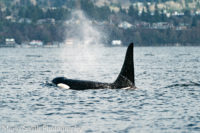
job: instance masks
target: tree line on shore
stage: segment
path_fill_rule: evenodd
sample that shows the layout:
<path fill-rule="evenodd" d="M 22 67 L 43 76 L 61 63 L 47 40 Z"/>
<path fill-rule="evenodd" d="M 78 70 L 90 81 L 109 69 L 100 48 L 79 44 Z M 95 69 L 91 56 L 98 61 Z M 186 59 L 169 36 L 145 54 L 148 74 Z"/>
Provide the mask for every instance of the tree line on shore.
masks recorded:
<path fill-rule="evenodd" d="M 105 6 L 99 7 L 95 5 L 90 1 L 84 0 L 80 0 L 80 9 L 82 9 L 89 19 L 99 21 L 104 21 L 109 22 L 101 27 L 107 30 L 106 31 L 108 37 L 105 43 L 109 44 L 113 40 L 122 40 L 123 44 L 128 44 L 128 42 L 133 41 L 137 44 L 141 46 L 142 45 L 148 46 L 155 45 L 173 45 L 179 43 L 185 45 L 200 45 L 200 15 L 192 15 L 189 10 L 184 10 L 184 15 L 180 16 L 173 16 L 167 17 L 163 10 L 155 9 L 154 13 L 150 12 L 147 4 L 145 9 L 140 15 L 136 8 L 131 5 L 128 10 L 120 8 L 119 12 L 115 12 L 111 11 L 109 7 Z M 41 40 L 45 43 L 56 41 L 58 42 L 62 42 L 66 39 L 65 34 L 67 31 L 66 27 L 64 23 L 65 21 L 70 19 L 73 8 L 77 8 L 75 4 L 76 3 L 72 4 L 72 9 L 66 8 L 61 7 L 51 8 L 50 7 L 45 9 L 37 5 L 33 5 L 30 3 L 27 5 L 16 5 L 10 8 L 6 8 L 6 10 L 0 10 L 0 43 L 4 43 L 5 38 L 15 38 L 16 42 L 20 44 L 25 41 L 36 40 Z M 181 24 L 187 24 L 187 29 L 182 30 L 170 29 L 150 29 L 134 28 L 127 29 L 119 28 L 118 24 L 123 21 L 128 21 L 129 23 L 142 22 L 154 23 L 155 22 L 167 22 L 171 23 L 175 26 L 179 26 Z M 13 16 L 17 19 L 24 18 L 30 19 L 32 23 L 25 23 L 13 22 L 9 19 L 7 19 L 7 16 Z M 38 24 L 37 21 L 41 19 L 46 19 L 51 18 L 55 19 L 56 23 L 54 24 L 50 23 Z"/>

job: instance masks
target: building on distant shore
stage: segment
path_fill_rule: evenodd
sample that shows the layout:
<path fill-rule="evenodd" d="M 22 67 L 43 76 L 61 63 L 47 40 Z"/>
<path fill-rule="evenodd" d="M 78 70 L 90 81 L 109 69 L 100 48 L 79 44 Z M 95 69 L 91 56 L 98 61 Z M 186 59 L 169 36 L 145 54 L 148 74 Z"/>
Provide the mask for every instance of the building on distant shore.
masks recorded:
<path fill-rule="evenodd" d="M 32 20 L 28 18 L 20 18 L 18 21 L 18 23 L 22 23 L 31 24 L 32 22 Z"/>
<path fill-rule="evenodd" d="M 132 27 L 133 25 L 126 21 L 121 22 L 118 26 L 118 27 L 125 29 L 128 29 Z"/>
<path fill-rule="evenodd" d="M 171 23 L 167 22 L 156 22 L 158 23 L 153 23 L 152 25 L 152 29 L 170 29 L 174 27 L 175 26 Z"/>
<path fill-rule="evenodd" d="M 0 44 L 0 47 L 16 47 L 16 43 L 14 38 L 7 38 L 6 37 L 5 42 L 4 44 Z"/>
<path fill-rule="evenodd" d="M 35 47 L 39 47 L 43 46 L 43 42 L 39 40 L 33 40 L 28 44 L 31 46 Z"/>
<path fill-rule="evenodd" d="M 113 40 L 112 43 L 113 46 L 121 46 L 122 45 L 122 41 L 120 40 Z"/>
<path fill-rule="evenodd" d="M 44 24 L 53 24 L 54 25 L 56 21 L 55 20 L 54 18 L 47 18 L 45 19 L 41 19 L 37 20 L 37 24 L 39 25 Z"/>
<path fill-rule="evenodd" d="M 5 41 L 6 45 L 15 45 L 16 43 L 15 44 L 15 39 L 13 38 L 6 38 Z"/>
<path fill-rule="evenodd" d="M 71 37 L 70 39 L 68 39 L 64 42 L 66 43 L 64 44 L 69 46 L 74 44 L 74 41 Z"/>

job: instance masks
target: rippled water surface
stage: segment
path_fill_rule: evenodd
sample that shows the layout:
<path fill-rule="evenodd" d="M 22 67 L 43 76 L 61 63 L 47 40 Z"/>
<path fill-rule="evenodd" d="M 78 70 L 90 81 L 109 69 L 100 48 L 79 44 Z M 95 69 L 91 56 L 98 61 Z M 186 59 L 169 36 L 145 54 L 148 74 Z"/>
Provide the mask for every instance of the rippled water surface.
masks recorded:
<path fill-rule="evenodd" d="M 120 47 L 110 48 L 105 48 L 84 49 L 64 48 L 0 48 L 0 132 L 9 132 L 4 127 L 12 128 L 18 132 L 17 127 L 24 127 L 29 128 L 46 126 L 51 127 L 66 127 L 71 130 L 78 132 L 159 132 L 200 132 L 200 47 L 135 47 L 135 63 L 136 85 L 138 89 L 134 90 L 113 90 L 107 89 L 79 91 L 62 89 L 51 85 L 51 80 L 58 76 L 64 76 L 69 78 L 84 79 L 105 82 L 111 82 L 115 80 L 121 68 L 123 62 L 126 49 L 125 47 Z"/>

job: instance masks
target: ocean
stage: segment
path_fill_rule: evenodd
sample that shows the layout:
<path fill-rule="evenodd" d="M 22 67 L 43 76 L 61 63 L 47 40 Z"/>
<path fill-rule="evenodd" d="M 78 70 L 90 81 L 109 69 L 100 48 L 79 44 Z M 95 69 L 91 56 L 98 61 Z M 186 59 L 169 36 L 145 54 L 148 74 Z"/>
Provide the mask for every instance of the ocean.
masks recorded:
<path fill-rule="evenodd" d="M 69 78 L 89 80 L 104 82 L 113 82 L 118 75 L 122 66 L 126 50 L 126 47 L 113 47 L 83 48 L 68 47 L 64 48 L 0 48 L 0 133 L 11 132 L 106 132 L 128 132 L 132 133 L 137 132 L 159 133 L 164 132 L 182 132 L 186 133 L 195 132 L 200 132 L 200 47 L 134 47 L 135 80 L 137 89 L 133 90 L 112 89 L 88 90 L 82 91 L 72 90 L 68 90 L 52 85 L 51 80 L 56 77 L 63 76 Z"/>

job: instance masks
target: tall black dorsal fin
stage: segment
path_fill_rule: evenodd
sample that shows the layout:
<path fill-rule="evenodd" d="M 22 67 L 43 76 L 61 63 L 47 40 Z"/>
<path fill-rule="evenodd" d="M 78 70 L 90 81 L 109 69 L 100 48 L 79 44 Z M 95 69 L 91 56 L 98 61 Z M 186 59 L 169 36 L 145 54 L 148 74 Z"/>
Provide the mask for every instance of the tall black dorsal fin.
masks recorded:
<path fill-rule="evenodd" d="M 128 47 L 127 49 L 125 58 L 124 63 L 122 67 L 121 71 L 118 76 L 116 80 L 113 84 L 118 88 L 128 87 L 133 86 L 135 86 L 134 71 L 133 53 L 133 49 L 134 45 L 132 42 Z"/>

